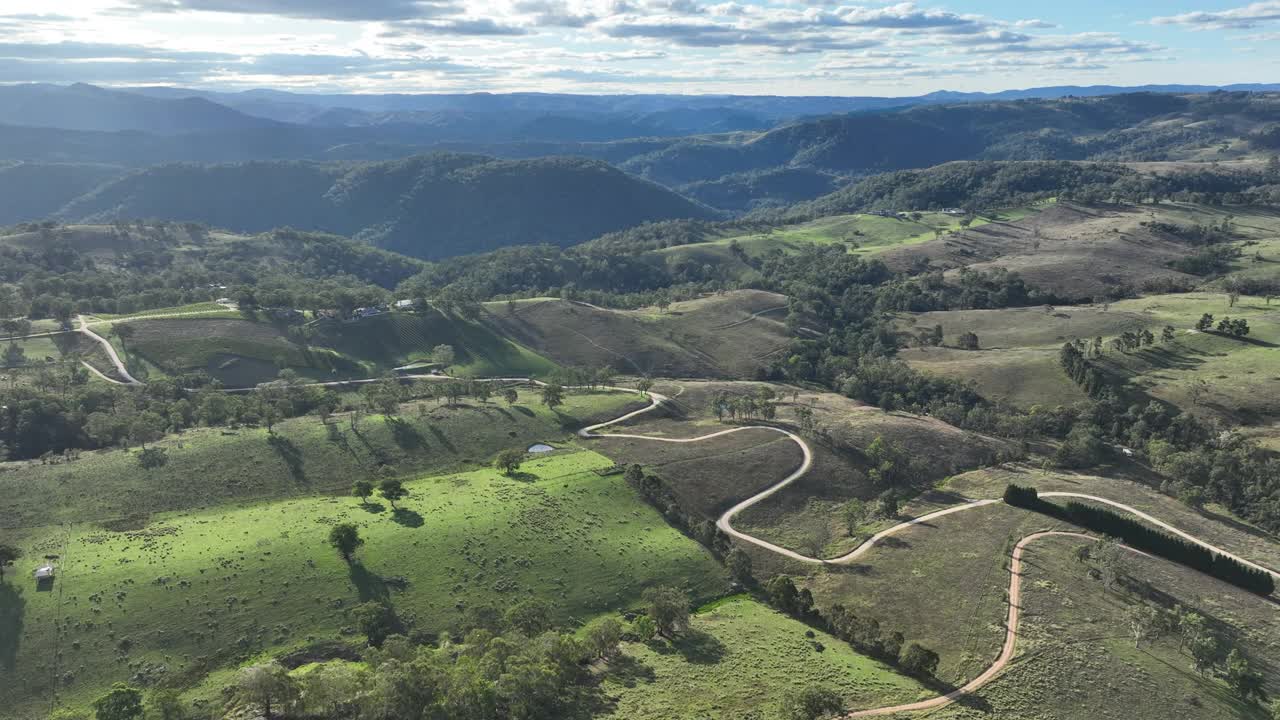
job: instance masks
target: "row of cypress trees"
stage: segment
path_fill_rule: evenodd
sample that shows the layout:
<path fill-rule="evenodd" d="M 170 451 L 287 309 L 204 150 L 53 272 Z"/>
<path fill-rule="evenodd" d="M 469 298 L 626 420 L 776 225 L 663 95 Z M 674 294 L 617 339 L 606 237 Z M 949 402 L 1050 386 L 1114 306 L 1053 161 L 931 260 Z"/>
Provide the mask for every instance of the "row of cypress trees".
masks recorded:
<path fill-rule="evenodd" d="M 1184 565 L 1242 588 L 1263 596 L 1271 594 L 1275 589 L 1274 579 L 1270 573 L 1246 565 L 1234 559 L 1213 552 L 1199 545 L 1151 528 L 1133 519 L 1110 510 L 1072 501 L 1062 506 L 1040 499 L 1036 489 L 1010 484 L 1004 494 L 1004 501 L 1011 505 L 1037 511 L 1107 536 L 1118 538 L 1128 546 Z"/>

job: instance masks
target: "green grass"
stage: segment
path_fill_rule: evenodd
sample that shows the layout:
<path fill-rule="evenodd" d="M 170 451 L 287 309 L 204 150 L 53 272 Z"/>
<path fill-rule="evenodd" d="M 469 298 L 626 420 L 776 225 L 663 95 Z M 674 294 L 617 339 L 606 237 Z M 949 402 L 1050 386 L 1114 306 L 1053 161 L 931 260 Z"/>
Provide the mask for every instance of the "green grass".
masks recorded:
<path fill-rule="evenodd" d="M 210 317 L 220 316 L 233 317 L 241 317 L 239 311 L 229 309 L 225 306 L 212 302 L 204 302 L 166 308 L 159 308 L 124 314 L 113 314 L 97 313 L 89 316 L 90 322 L 94 319 L 109 321 L 129 320 L 167 315 L 198 313 L 206 314 Z"/>
<path fill-rule="evenodd" d="M 336 416 L 327 427 L 311 416 L 278 423 L 273 439 L 264 428 L 197 428 L 155 443 L 168 451 L 170 462 L 161 468 L 141 470 L 134 452 L 107 450 L 83 453 L 78 460 L 53 464 L 34 462 L 0 463 L 0 527 L 13 530 L 54 524 L 139 518 L 134 524 L 145 522 L 148 514 L 275 498 L 346 492 L 355 478 L 374 477 L 382 465 L 401 476 L 468 469 L 488 463 L 499 450 L 539 442 L 564 443 L 577 427 L 610 418 L 641 404 L 636 395 L 620 393 L 569 394 L 558 415 L 539 403 L 537 393 L 525 390 L 514 408 L 500 402 L 449 407 L 425 402 L 402 407 L 402 423 L 388 423 L 376 415 L 364 421 L 358 434 L 350 429 L 347 416 Z"/>
<path fill-rule="evenodd" d="M 789 692 L 808 686 L 821 686 L 841 694 L 850 710 L 906 702 L 929 696 L 932 692 L 881 664 L 854 652 L 848 645 L 820 631 L 811 639 L 804 636 L 809 627 L 744 596 L 719 603 L 694 615 L 688 636 L 671 645 L 625 643 L 624 654 L 604 676 L 604 692 L 616 698 L 616 710 L 609 716 L 624 720 L 651 720 L 721 718 L 760 720 L 777 718 L 782 698 Z"/>
<path fill-rule="evenodd" d="M 952 720 L 1002 717 L 1089 720 L 1106 717 L 1122 717 L 1133 720 L 1162 720 L 1173 717 L 1189 720 L 1261 720 L 1271 717 L 1261 707 L 1239 702 L 1220 679 L 1195 673 L 1174 637 L 1165 637 L 1136 648 L 1128 633 L 1127 612 L 1137 598 L 1132 594 L 1105 590 L 1100 582 L 1087 577 L 1085 568 L 1071 554 L 1081 541 L 1068 538 L 1046 538 L 1031 546 L 1024 557 L 1023 616 L 1015 662 L 965 705 L 953 705 L 928 716 Z M 1235 638 L 1235 643 L 1267 678 L 1267 691 L 1277 690 L 1276 660 L 1280 660 L 1273 638 L 1278 626 L 1277 612 L 1269 603 L 1168 562 L 1134 556 L 1125 560 L 1129 575 L 1147 581 L 1170 602 L 1178 602 L 1211 618 L 1219 632 Z"/>
<path fill-rule="evenodd" d="M 702 548 L 671 528 L 617 476 L 602 477 L 591 471 L 613 463 L 592 452 L 576 452 L 527 461 L 519 478 L 506 478 L 491 470 L 425 478 L 406 484 L 411 494 L 395 515 L 380 502 L 364 508 L 354 497 L 302 498 L 249 506 L 155 516 L 147 527 L 118 533 L 86 525 L 50 528 L 24 539 L 25 556 L 6 583 L 8 612 L 1 637 L 18 639 L 0 647 L 0 704 L 17 715 L 47 707 L 52 693 L 65 704 L 82 705 L 113 683 L 139 674 L 191 686 L 212 671 L 233 666 L 261 653 L 344 636 L 350 608 L 364 599 L 385 598 L 420 631 L 438 632 L 457 627 L 463 608 L 480 603 L 507 604 L 531 595 L 551 601 L 557 621 L 570 623 L 631 606 L 644 586 L 660 583 L 685 586 L 701 602 L 723 595 L 728 586 L 716 561 Z M 329 526 L 344 521 L 357 523 L 367 543 L 349 569 L 324 541 Z M 29 578 L 41 555 L 59 554 L 60 573 L 53 592 L 37 592 Z"/>
<path fill-rule="evenodd" d="M 556 369 L 554 363 L 482 325 L 459 317 L 433 310 L 425 313 L 395 312 L 350 323 L 333 323 L 322 326 L 314 344 L 329 348 L 360 365 L 370 374 L 417 361 L 429 360 L 432 349 L 439 345 L 451 345 L 457 353 L 457 362 L 450 368 L 453 373 L 480 376 L 519 375 L 544 375 Z"/>
<path fill-rule="evenodd" d="M 1236 422 L 1264 422 L 1280 416 L 1280 408 L 1269 389 L 1280 375 L 1275 371 L 1274 346 L 1280 342 L 1280 303 L 1267 304 L 1264 298 L 1244 296 L 1232 308 L 1225 293 L 1197 292 L 1181 294 L 1155 295 L 1098 306 L 1074 306 L 950 311 L 900 315 L 898 325 L 905 335 L 941 324 L 947 346 L 967 330 L 978 335 L 981 351 L 963 351 L 948 347 L 903 349 L 902 357 L 919 369 L 975 382 L 980 392 L 992 399 L 1003 399 L 1025 407 L 1035 404 L 1066 404 L 1084 397 L 1066 378 L 1058 365 L 1057 354 L 1062 344 L 1074 338 L 1089 340 L 1101 335 L 1105 343 L 1124 332 L 1148 329 L 1159 338 L 1163 326 L 1175 327 L 1176 339 L 1125 355 L 1108 348 L 1100 362 L 1136 388 L 1193 412 L 1208 411 Z M 1252 333 L 1242 340 L 1191 331 L 1203 313 L 1248 319 Z M 1209 383 L 1209 390 L 1198 408 L 1189 393 L 1198 379 Z"/>

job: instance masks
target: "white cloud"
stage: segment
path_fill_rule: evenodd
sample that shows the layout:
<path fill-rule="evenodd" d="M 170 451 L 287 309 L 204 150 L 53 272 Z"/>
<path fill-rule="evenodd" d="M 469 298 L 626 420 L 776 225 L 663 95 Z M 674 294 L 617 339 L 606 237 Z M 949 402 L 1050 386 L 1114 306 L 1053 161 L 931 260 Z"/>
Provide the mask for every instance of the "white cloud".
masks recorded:
<path fill-rule="evenodd" d="M 1250 29 L 1265 23 L 1280 21 L 1280 0 L 1268 0 L 1263 2 L 1257 2 L 1246 6 L 1220 11 L 1197 11 L 1174 15 L 1153 18 L 1150 23 L 1160 25 L 1180 25 L 1199 30 L 1226 29 Z"/>

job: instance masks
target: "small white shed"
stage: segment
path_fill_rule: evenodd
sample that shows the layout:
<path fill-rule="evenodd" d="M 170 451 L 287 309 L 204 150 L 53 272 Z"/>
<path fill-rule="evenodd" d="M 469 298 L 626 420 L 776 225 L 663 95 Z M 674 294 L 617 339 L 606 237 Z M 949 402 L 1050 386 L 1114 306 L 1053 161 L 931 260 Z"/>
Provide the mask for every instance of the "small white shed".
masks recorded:
<path fill-rule="evenodd" d="M 46 564 L 36 569 L 34 576 L 37 581 L 52 579 L 55 573 L 55 568 L 50 564 Z"/>

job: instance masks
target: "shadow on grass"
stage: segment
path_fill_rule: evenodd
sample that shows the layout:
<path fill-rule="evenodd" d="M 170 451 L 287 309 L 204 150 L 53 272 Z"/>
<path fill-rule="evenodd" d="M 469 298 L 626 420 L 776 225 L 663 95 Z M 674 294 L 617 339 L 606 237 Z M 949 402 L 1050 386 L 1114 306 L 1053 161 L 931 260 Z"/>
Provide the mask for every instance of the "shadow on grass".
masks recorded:
<path fill-rule="evenodd" d="M 6 579 L 0 578 L 0 669 L 11 670 L 16 666 L 16 657 L 24 619 L 26 602 L 21 592 Z"/>
<path fill-rule="evenodd" d="M 302 452 L 296 444 L 287 438 L 277 434 L 272 433 L 268 435 L 267 441 L 270 446 L 281 458 L 285 463 L 294 480 L 301 483 L 307 483 L 308 479 L 305 472 Z"/>
<path fill-rule="evenodd" d="M 392 519 L 396 523 L 406 527 L 415 528 L 422 527 L 425 522 L 423 516 L 416 511 L 404 508 L 395 508 L 392 513 Z"/>
<path fill-rule="evenodd" d="M 528 417 L 535 417 L 536 413 L 528 408 L 520 405 L 515 405 L 517 406 L 512 406 L 512 409 Z"/>
<path fill-rule="evenodd" d="M 349 563 L 349 576 L 358 593 L 361 602 L 375 600 L 385 604 L 389 599 L 389 589 L 382 577 L 368 570 L 359 560 Z"/>
<path fill-rule="evenodd" d="M 652 668 L 636 658 L 624 654 L 620 654 L 609 662 L 605 671 L 604 676 L 628 688 L 634 688 L 638 683 L 652 684 L 656 679 L 656 674 Z"/>
<path fill-rule="evenodd" d="M 503 477 L 516 481 L 523 482 L 535 482 L 539 479 L 537 475 L 527 472 L 516 471 L 508 474 L 504 472 Z"/>
<path fill-rule="evenodd" d="M 394 442 L 401 448 L 405 450 L 414 450 L 424 448 L 427 444 L 426 439 L 419 430 L 410 423 L 400 418 L 387 416 L 384 420 L 391 431 Z"/>
<path fill-rule="evenodd" d="M 428 429 L 440 444 L 444 446 L 448 451 L 455 454 L 458 452 L 456 447 L 452 444 L 441 430 L 434 425 L 427 425 Z"/>
<path fill-rule="evenodd" d="M 372 514 L 380 514 L 386 510 L 386 506 L 377 502 L 361 502 L 360 508 Z"/>
<path fill-rule="evenodd" d="M 710 634 L 700 630 L 690 629 L 665 642 L 657 641 L 650 643 L 650 647 L 660 654 L 678 654 L 687 662 L 694 664 L 716 664 L 724 657 L 726 649 L 722 642 Z"/>

